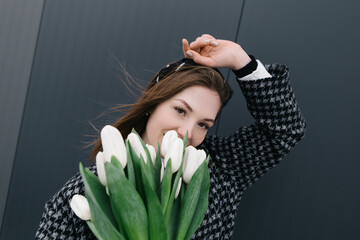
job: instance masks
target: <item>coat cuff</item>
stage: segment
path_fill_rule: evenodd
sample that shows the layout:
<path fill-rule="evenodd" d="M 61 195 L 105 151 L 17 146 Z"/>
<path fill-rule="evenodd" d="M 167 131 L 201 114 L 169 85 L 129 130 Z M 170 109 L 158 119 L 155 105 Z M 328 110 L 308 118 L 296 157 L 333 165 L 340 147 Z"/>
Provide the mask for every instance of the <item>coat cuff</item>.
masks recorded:
<path fill-rule="evenodd" d="M 249 56 L 251 59 L 251 60 L 247 65 L 240 69 L 235 71 L 233 69 L 233 71 L 237 78 L 242 78 L 254 72 L 257 68 L 258 64 L 254 56 L 253 55 L 249 55 Z"/>
<path fill-rule="evenodd" d="M 250 63 L 249 63 L 244 67 L 238 70 L 232 72 L 236 73 L 235 74 L 238 80 L 243 81 L 255 80 L 267 78 L 272 77 L 271 75 L 266 69 L 262 63 L 258 60 L 256 60 L 254 56 L 250 55 L 251 61 Z"/>

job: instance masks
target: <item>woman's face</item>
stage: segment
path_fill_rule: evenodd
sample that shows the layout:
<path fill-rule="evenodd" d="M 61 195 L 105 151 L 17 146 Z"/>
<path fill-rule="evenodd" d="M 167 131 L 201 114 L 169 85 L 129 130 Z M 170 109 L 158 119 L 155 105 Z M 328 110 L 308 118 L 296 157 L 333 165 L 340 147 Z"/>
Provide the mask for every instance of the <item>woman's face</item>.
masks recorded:
<path fill-rule="evenodd" d="M 209 128 L 213 126 L 216 117 L 221 105 L 220 98 L 217 92 L 206 87 L 196 85 L 188 88 L 175 95 L 171 98 L 158 105 L 150 115 L 147 123 L 145 131 L 142 136 L 145 143 L 152 145 L 156 148 L 158 143 L 161 145 L 162 139 L 166 132 L 170 130 L 174 130 L 178 133 L 179 137 L 183 138 L 188 130 L 188 145 L 197 146 L 203 141 Z"/>

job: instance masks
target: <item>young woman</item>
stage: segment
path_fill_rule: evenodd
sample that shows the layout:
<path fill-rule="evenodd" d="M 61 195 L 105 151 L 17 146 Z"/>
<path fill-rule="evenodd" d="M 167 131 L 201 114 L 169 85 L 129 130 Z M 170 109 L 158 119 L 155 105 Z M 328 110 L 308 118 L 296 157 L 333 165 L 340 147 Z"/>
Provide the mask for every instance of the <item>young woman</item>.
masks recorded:
<path fill-rule="evenodd" d="M 305 123 L 297 104 L 288 79 L 288 68 L 277 64 L 264 67 L 260 61 L 250 56 L 237 44 L 231 41 L 216 39 L 210 35 L 204 34 L 189 45 L 187 40 L 183 39 L 183 50 L 186 58 L 166 66 L 152 79 L 140 98 L 119 121 L 113 124 L 126 137 L 134 127 L 141 135 L 145 142 L 154 146 L 161 142 L 165 133 L 170 130 L 175 130 L 181 138 L 188 131 L 188 144 L 205 150 L 211 157 L 209 163 L 210 181 L 209 205 L 203 222 L 192 239 L 231 239 L 234 225 L 237 207 L 245 190 L 266 172 L 277 164 L 304 135 Z M 47 203 L 36 237 L 38 239 L 95 239 L 85 222 L 74 215 L 69 205 L 69 201 L 74 194 L 84 194 L 84 186 L 78 173 Z M 221 67 L 231 68 L 235 74 L 247 102 L 249 111 L 255 119 L 254 124 L 240 128 L 230 136 L 223 138 L 215 136 L 205 136 L 209 128 L 213 126 L 220 110 L 230 99 L 232 92 L 228 84 L 217 69 Z M 98 140 L 91 154 L 92 159 L 102 149 L 100 140 Z"/>

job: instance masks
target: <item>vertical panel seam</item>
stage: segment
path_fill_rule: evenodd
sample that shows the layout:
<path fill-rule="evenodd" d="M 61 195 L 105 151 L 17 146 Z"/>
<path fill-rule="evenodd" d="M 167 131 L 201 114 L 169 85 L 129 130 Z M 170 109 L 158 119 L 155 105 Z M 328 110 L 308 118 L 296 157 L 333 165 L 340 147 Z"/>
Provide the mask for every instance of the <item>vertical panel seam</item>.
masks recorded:
<path fill-rule="evenodd" d="M 13 164 L 12 164 L 10 177 L 6 198 L 4 211 L 2 217 L 0 232 L 0 239 L 1 237 L 1 233 L 3 233 L 3 229 L 5 217 L 6 216 L 7 208 L 9 197 L 10 189 L 13 177 L 16 160 L 17 156 L 20 138 L 23 126 L 24 117 L 25 113 L 25 110 L 27 106 L 27 101 L 28 99 L 30 86 L 33 72 L 35 59 L 37 51 L 39 38 L 41 29 L 43 16 L 44 14 L 45 4 L 46 0 L 43 0 L 43 2 L 39 21 L 38 28 L 33 55 L 31 65 L 28 84 L 27 84 L 25 100 L 23 107 L 20 125 L 20 129 L 19 130 L 17 139 Z"/>
<path fill-rule="evenodd" d="M 241 9 L 239 18 L 236 32 L 234 42 L 237 42 L 240 29 L 242 19 L 244 11 L 245 5 L 246 0 L 243 0 L 242 6 Z M 216 135 L 218 135 L 219 128 L 222 114 L 222 110 L 221 108 L 219 115 L 216 127 L 215 134 Z M 226 81 L 229 81 L 230 75 L 230 69 L 227 70 Z"/>

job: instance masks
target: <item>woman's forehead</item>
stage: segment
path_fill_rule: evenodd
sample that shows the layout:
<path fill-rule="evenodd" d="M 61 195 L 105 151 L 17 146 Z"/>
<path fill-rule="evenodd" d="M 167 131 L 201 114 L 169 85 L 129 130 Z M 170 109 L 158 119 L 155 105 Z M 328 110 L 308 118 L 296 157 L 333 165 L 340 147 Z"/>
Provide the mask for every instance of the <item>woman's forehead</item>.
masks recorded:
<path fill-rule="evenodd" d="M 216 91 L 203 86 L 194 86 L 187 88 L 172 97 L 171 100 L 181 102 L 191 110 L 198 111 L 211 115 L 215 118 L 221 106 L 221 103 L 219 95 Z"/>

